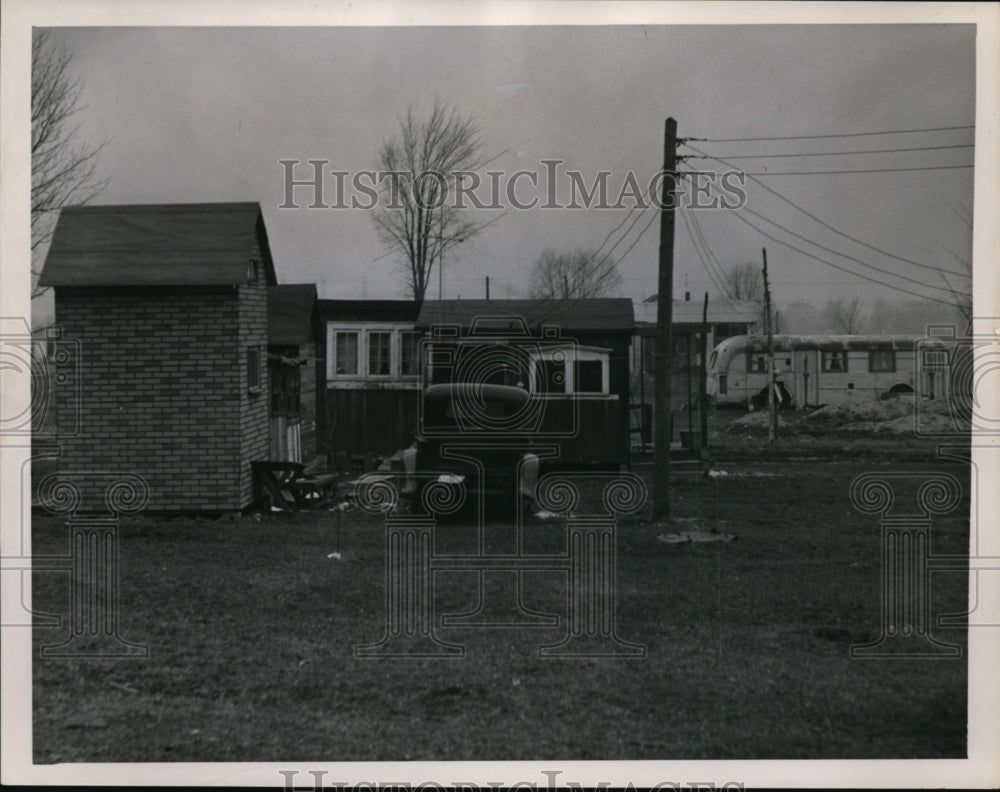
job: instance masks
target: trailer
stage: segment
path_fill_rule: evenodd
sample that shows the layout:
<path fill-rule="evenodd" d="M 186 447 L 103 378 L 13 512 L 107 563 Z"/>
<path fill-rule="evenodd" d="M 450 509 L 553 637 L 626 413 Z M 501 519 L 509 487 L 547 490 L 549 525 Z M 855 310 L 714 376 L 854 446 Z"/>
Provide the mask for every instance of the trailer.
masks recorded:
<path fill-rule="evenodd" d="M 944 342 L 918 335 L 775 335 L 773 339 L 775 391 L 782 406 L 810 407 L 874 400 L 894 395 L 918 393 L 923 398 L 946 397 L 947 378 L 945 370 L 918 364 L 918 349 L 937 348 L 948 349 Z M 738 405 L 752 409 L 767 401 L 768 371 L 768 338 L 759 334 L 729 337 L 714 348 L 710 358 L 707 387 L 709 395 L 717 406 Z"/>

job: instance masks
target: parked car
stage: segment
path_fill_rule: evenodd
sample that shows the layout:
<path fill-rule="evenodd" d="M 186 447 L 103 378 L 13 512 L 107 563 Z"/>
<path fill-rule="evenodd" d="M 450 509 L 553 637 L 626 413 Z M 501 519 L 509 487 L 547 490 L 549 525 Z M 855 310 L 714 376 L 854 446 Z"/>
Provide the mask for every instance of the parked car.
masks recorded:
<path fill-rule="evenodd" d="M 537 418 L 533 395 L 523 388 L 506 385 L 451 383 L 428 386 L 422 395 L 421 418 L 413 445 L 403 453 L 404 481 L 402 492 L 418 509 L 428 509 L 427 488 L 434 484 L 434 503 L 446 511 L 452 503 L 462 500 L 471 505 L 480 497 L 488 508 L 528 508 L 533 501 L 538 478 L 539 458 L 531 450 L 534 443 L 530 427 Z M 454 498 L 446 496 L 450 489 Z"/>

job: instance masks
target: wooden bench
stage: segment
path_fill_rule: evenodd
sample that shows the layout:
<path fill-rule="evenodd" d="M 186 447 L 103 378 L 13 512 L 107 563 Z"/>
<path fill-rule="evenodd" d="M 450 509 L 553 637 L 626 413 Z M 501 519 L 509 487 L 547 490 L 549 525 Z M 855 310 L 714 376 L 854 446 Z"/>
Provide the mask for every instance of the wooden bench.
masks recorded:
<path fill-rule="evenodd" d="M 335 473 L 305 476 L 305 466 L 301 463 L 282 461 L 258 461 L 251 464 L 254 474 L 260 486 L 269 497 L 272 506 L 285 510 L 293 510 L 314 508 L 327 504 L 335 495 L 338 488 L 338 477 Z"/>

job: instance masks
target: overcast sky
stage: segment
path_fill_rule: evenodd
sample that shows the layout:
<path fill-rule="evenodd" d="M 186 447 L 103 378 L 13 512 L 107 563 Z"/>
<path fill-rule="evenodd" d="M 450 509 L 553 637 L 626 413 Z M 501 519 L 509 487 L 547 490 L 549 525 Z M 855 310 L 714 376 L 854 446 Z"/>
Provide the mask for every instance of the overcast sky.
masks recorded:
<path fill-rule="evenodd" d="M 295 191 L 300 210 L 278 208 L 284 199 L 283 158 L 303 161 L 295 176 L 310 176 L 309 158 L 329 160 L 330 167 L 352 172 L 375 167 L 379 144 L 398 130 L 398 117 L 411 105 L 422 114 L 439 98 L 478 120 L 490 169 L 539 173 L 538 197 L 545 199 L 545 160 L 559 159 L 590 181 L 607 169 L 613 199 L 630 171 L 644 184 L 662 164 L 664 118 L 674 116 L 681 137 L 717 139 L 815 135 L 972 126 L 975 119 L 975 28 L 953 25 L 318 28 L 80 28 L 54 30 L 53 37 L 74 52 L 73 69 L 84 87 L 81 133 L 94 142 L 107 138 L 99 172 L 110 181 L 98 203 L 260 201 L 281 282 L 316 282 L 322 298 L 406 297 L 395 256 L 380 244 L 369 211 L 308 208 L 310 189 Z M 961 214 L 972 209 L 972 168 L 766 177 L 763 184 L 842 232 L 906 260 L 954 269 L 971 242 Z M 748 227 L 740 216 L 784 241 L 845 268 L 923 295 L 946 298 L 938 274 L 873 251 L 830 231 L 750 180 L 746 212 L 702 210 L 696 216 L 708 248 L 720 265 L 759 260 L 766 244 L 776 303 L 805 299 L 820 305 L 833 296 L 910 297 L 807 258 Z M 446 296 L 481 297 L 489 274 L 494 297 L 517 296 L 527 288 L 530 266 L 544 249 L 597 248 L 628 213 L 627 209 L 518 210 L 504 202 L 505 210 L 478 210 L 484 220 L 504 216 L 446 256 Z M 847 156 L 742 159 L 745 155 L 831 152 L 970 145 L 972 128 L 941 131 L 759 142 L 690 142 L 705 152 L 728 159 L 751 173 L 933 167 L 972 164 L 973 148 L 954 148 Z M 650 211 L 633 214 L 608 242 L 620 264 L 623 295 L 640 299 L 655 292 L 659 227 Z M 692 244 L 690 221 L 677 217 L 675 292 L 719 293 Z M 682 168 L 729 170 L 713 160 L 688 159 Z M 811 245 L 812 241 L 862 261 L 871 268 Z M 520 195 L 535 194 L 525 180 Z"/>

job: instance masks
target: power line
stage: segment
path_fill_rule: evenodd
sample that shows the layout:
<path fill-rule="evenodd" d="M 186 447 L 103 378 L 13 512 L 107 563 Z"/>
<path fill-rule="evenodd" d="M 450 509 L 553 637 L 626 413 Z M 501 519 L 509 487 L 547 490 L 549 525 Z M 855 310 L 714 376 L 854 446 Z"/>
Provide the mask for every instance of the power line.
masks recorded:
<path fill-rule="evenodd" d="M 954 144 L 950 145 L 928 146 L 847 151 L 768 154 L 752 154 L 744 155 L 732 154 L 726 155 L 732 159 L 756 159 L 779 158 L 814 157 L 836 156 L 881 154 L 941 150 L 963 148 L 974 148 L 976 144 Z M 707 155 L 688 155 L 687 159 L 702 158 L 712 158 Z"/>
<path fill-rule="evenodd" d="M 726 297 L 728 291 L 725 287 L 726 277 L 725 271 L 713 254 L 702 229 L 696 213 L 690 213 L 686 211 L 682 215 L 690 214 L 690 219 L 692 226 L 702 245 L 707 255 L 710 265 L 714 265 L 715 273 L 718 277 L 719 297 Z"/>
<path fill-rule="evenodd" d="M 868 249 L 904 263 L 939 273 L 946 273 L 961 277 L 968 277 L 961 273 L 941 267 L 932 266 L 896 255 L 843 232 L 826 222 L 759 180 L 751 176 L 756 183 L 765 190 L 827 229 L 840 236 L 863 246 Z M 709 157 L 729 167 L 737 168 L 732 162 L 718 157 Z M 706 153 L 693 146 L 688 146 L 701 154 Z"/>
<path fill-rule="evenodd" d="M 727 289 L 725 287 L 726 276 L 725 271 L 714 255 L 708 243 L 705 235 L 696 214 L 691 214 L 690 218 L 692 226 L 704 249 L 710 265 L 714 267 L 714 271 L 719 280 L 720 297 L 726 296 Z"/>
<path fill-rule="evenodd" d="M 862 260 L 828 247 L 793 231 L 751 209 L 744 207 L 744 211 L 774 226 L 796 238 L 815 246 L 825 251 L 852 261 L 880 273 L 904 280 L 915 284 L 923 288 L 932 289 L 950 294 L 952 290 L 927 284 L 923 282 L 898 273 L 883 269 Z"/>
<path fill-rule="evenodd" d="M 632 214 L 638 207 L 638 205 L 632 207 L 619 224 L 612 229 L 606 236 L 599 247 L 593 252 L 595 257 L 607 243 L 613 234 L 621 228 Z M 630 227 L 623 236 L 628 234 L 631 229 L 631 225 Z"/>
<path fill-rule="evenodd" d="M 649 222 L 643 228 L 633 242 L 615 263 L 616 267 L 622 262 L 641 239 L 645 233 L 652 224 L 659 216 L 659 212 L 654 212 Z"/>
<path fill-rule="evenodd" d="M 786 136 L 772 136 L 719 139 L 703 138 L 685 138 L 678 142 L 685 142 L 689 140 L 718 143 L 770 141 L 817 139 L 824 139 L 898 134 L 921 133 L 969 129 L 974 129 L 975 125 L 960 125 L 952 126 L 912 129 L 901 129 L 876 131 Z"/>
<path fill-rule="evenodd" d="M 782 176 L 811 175 L 825 175 L 848 174 L 900 172 L 909 171 L 930 171 L 974 168 L 973 164 L 966 165 L 929 166 L 919 167 L 907 167 L 872 169 L 838 170 L 784 172 L 768 172 L 748 173 L 744 175 L 755 177 Z"/>
<path fill-rule="evenodd" d="M 532 310 L 550 310 L 548 316 L 550 320 L 558 319 L 568 309 L 566 300 L 560 300 L 555 293 L 533 299 Z M 590 264 L 597 256 L 610 239 L 628 220 L 639 206 L 633 206 L 625 216 L 606 236 L 599 247 L 585 260 L 584 264 Z M 611 254 L 631 232 L 642 215 L 641 211 L 617 240 L 601 258 L 598 267 L 607 261 Z M 639 240 L 651 223 L 643 229 L 635 240 L 620 258 L 612 265 L 612 269 L 617 268 L 618 264 L 624 259 Z M 556 304 L 550 309 L 546 305 L 550 302 Z M 658 215 L 654 214 L 653 220 Z M 646 209 L 651 207 L 647 205 Z"/>
<path fill-rule="evenodd" d="M 704 270 L 707 274 L 717 290 L 722 294 L 722 289 L 720 285 L 703 255 L 699 247 L 698 242 L 692 230 L 687 215 L 687 211 L 680 214 L 696 254 L 703 266 Z"/>
<path fill-rule="evenodd" d="M 896 286 L 860 273 L 855 272 L 822 258 L 816 256 L 804 250 L 779 239 L 768 233 L 748 220 L 739 213 L 730 213 L 765 237 L 794 251 L 846 273 L 912 296 L 950 306 L 954 306 L 954 302 L 944 300 L 917 293 L 902 287 Z"/>
<path fill-rule="evenodd" d="M 609 248 L 607 252 L 602 259 L 601 262 L 602 264 L 618 246 L 628 235 L 632 230 L 642 215 L 641 211 L 633 220 L 632 222 L 626 230 L 613 245 Z M 630 210 L 630 214 L 636 208 L 638 207 L 633 207 L 633 210 Z M 645 208 L 651 208 L 651 205 Z"/>
<path fill-rule="evenodd" d="M 954 292 L 951 288 L 947 289 L 923 283 L 907 276 L 882 269 L 847 254 L 842 253 L 801 235 L 764 216 L 748 207 L 744 207 L 742 211 L 758 218 L 807 243 L 815 246 L 825 251 L 852 261 L 880 273 L 911 282 L 923 288 L 944 292 L 954 296 Z M 737 213 L 737 217 L 768 238 L 791 249 L 801 253 L 844 272 L 902 292 L 926 299 L 943 302 L 932 297 L 928 297 L 845 268 L 797 248 L 770 235 Z M 952 305 L 951 301 L 943 304 Z"/>

